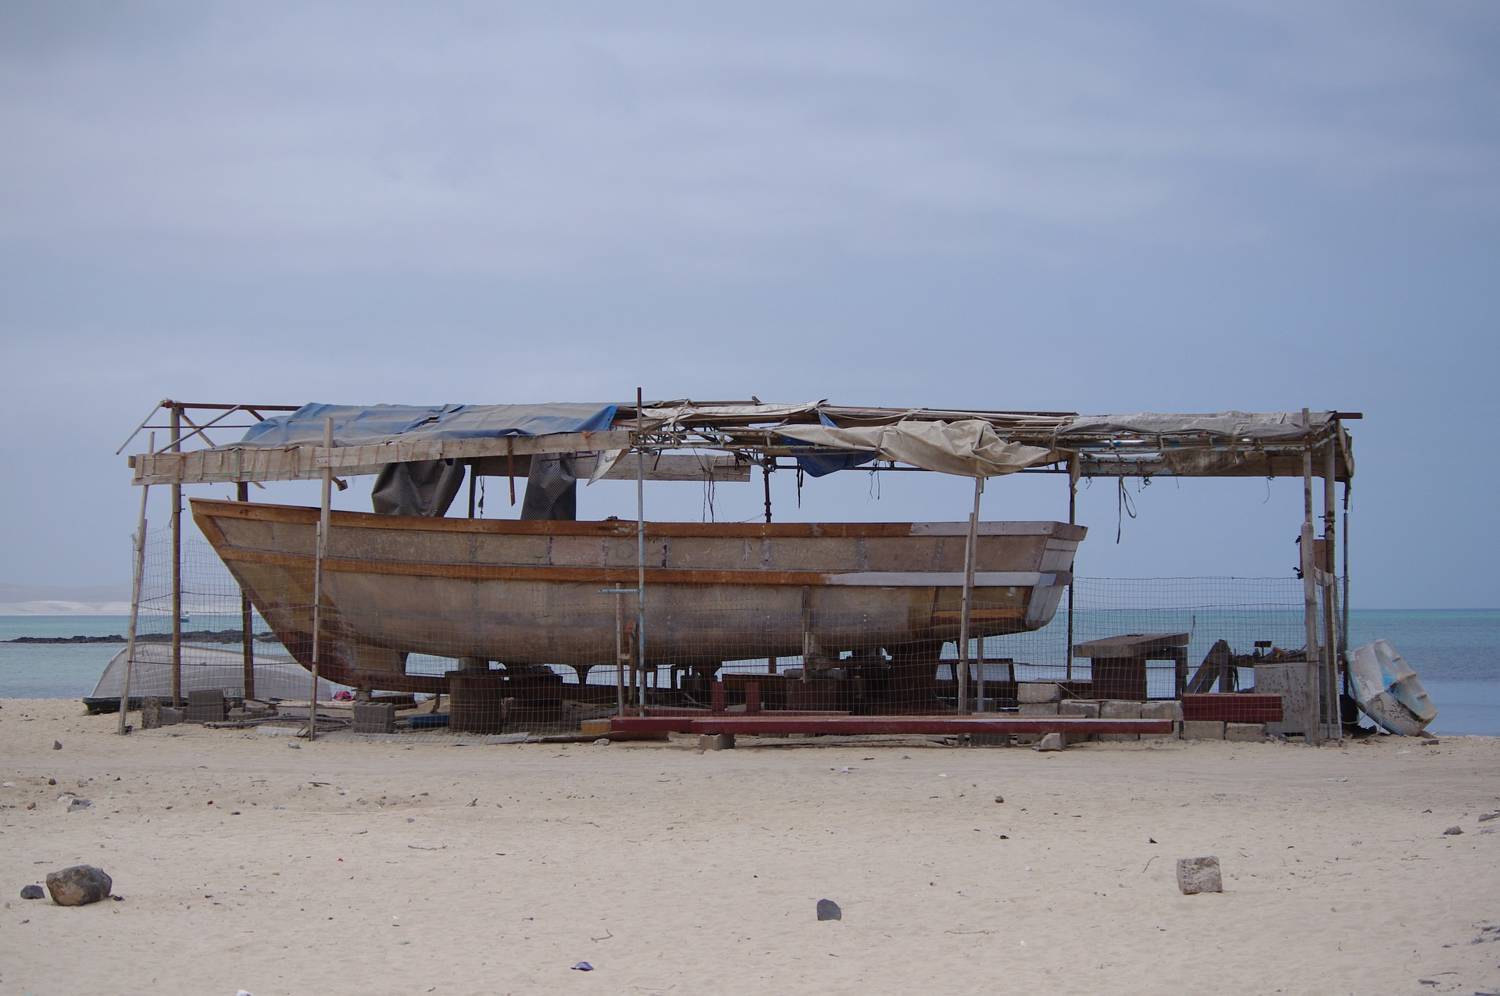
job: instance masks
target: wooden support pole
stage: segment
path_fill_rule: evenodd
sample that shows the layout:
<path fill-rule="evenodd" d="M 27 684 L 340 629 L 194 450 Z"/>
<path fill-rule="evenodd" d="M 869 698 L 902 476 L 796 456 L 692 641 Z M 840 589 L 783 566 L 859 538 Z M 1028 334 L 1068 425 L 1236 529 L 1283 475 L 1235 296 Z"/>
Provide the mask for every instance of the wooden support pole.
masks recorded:
<path fill-rule="evenodd" d="M 175 482 L 171 487 L 171 515 L 170 520 L 172 557 L 171 628 L 171 694 L 174 707 L 180 706 L 182 699 L 181 679 L 182 601 L 181 515 L 182 497 L 182 485 Z M 171 436 L 169 448 L 172 452 L 181 452 L 181 429 L 182 407 L 174 401 L 171 406 L 169 423 Z"/>
<path fill-rule="evenodd" d="M 1347 654 L 1350 636 L 1349 631 L 1350 602 L 1349 597 L 1350 574 L 1349 563 L 1350 531 L 1349 505 L 1350 495 L 1350 482 L 1345 482 L 1343 494 L 1342 567 L 1343 575 L 1341 645 Z M 1347 663 L 1343 671 L 1343 693 L 1348 695 L 1350 691 L 1349 687 L 1350 679 Z"/>
<path fill-rule="evenodd" d="M 1308 446 L 1303 453 L 1304 502 L 1304 517 L 1300 537 L 1300 556 L 1303 578 L 1304 600 L 1304 623 L 1306 644 L 1307 704 L 1304 721 L 1306 728 L 1304 735 L 1306 744 L 1315 745 L 1321 742 L 1321 709 L 1319 704 L 1320 678 L 1316 569 L 1317 561 L 1313 554 L 1314 540 L 1312 484 L 1312 450 Z M 1303 409 L 1303 425 L 1308 425 L 1310 420 L 1308 410 Z"/>
<path fill-rule="evenodd" d="M 252 612 L 251 601 L 241 585 L 240 611 L 242 636 L 242 654 L 243 696 L 247 699 L 256 698 Z M 249 502 L 249 486 L 247 482 L 239 482 L 236 489 L 238 501 Z"/>
<path fill-rule="evenodd" d="M 476 498 L 477 468 L 474 464 L 470 464 L 468 473 L 467 504 L 467 517 L 474 520 L 476 513 Z"/>
<path fill-rule="evenodd" d="M 142 486 L 137 529 L 133 538 L 133 561 L 131 610 L 128 625 L 125 670 L 122 686 L 119 711 L 118 733 L 122 735 L 128 732 L 126 719 L 129 706 L 129 699 L 135 650 L 140 597 L 144 570 L 144 550 L 147 527 L 146 509 L 149 486 Z"/>
<path fill-rule="evenodd" d="M 1336 475 L 1334 442 L 1330 441 L 1325 447 L 1322 481 L 1324 504 L 1324 556 L 1322 565 L 1324 586 L 1323 601 L 1325 657 L 1322 680 L 1323 711 L 1326 719 L 1338 732 L 1338 738 L 1342 740 L 1342 725 L 1338 697 L 1338 672 L 1343 659 L 1338 627 L 1339 609 L 1335 481 Z"/>
<path fill-rule="evenodd" d="M 1070 571 L 1067 587 L 1066 641 L 1065 680 L 1071 682 L 1073 678 L 1073 649 L 1075 644 L 1074 627 L 1074 577 L 1076 573 L 1076 551 L 1074 565 Z M 1076 491 L 1079 474 L 1079 460 L 1075 454 L 1068 459 L 1068 478 L 1069 486 L 1068 509 L 1068 521 L 1071 526 L 1076 523 Z"/>
<path fill-rule="evenodd" d="M 317 531 L 315 555 L 313 623 L 312 659 L 308 735 L 310 741 L 316 738 L 316 713 L 318 697 L 322 626 L 322 587 L 325 561 L 327 553 L 331 515 L 332 467 L 324 467 L 320 517 Z M 332 417 L 325 419 L 324 434 L 324 451 L 331 451 L 333 444 L 333 425 Z"/>
<path fill-rule="evenodd" d="M 976 475 L 974 489 L 973 508 L 970 515 L 966 540 L 964 564 L 964 573 L 957 654 L 957 709 L 961 714 L 968 711 L 969 644 L 977 547 L 977 538 L 981 500 L 985 478 Z"/>
<path fill-rule="evenodd" d="M 642 716 L 647 706 L 646 680 L 646 639 L 645 528 L 644 501 L 645 453 L 642 387 L 637 387 L 636 449 L 637 453 L 637 552 L 638 566 L 636 635 L 637 641 L 637 669 L 639 684 L 639 702 Z"/>

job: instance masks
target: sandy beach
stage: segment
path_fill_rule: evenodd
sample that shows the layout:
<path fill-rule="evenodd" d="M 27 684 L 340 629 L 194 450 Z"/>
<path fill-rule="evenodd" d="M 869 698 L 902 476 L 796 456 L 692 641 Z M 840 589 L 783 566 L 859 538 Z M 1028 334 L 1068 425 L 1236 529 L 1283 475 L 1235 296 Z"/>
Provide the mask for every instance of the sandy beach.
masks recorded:
<path fill-rule="evenodd" d="M 1061 753 L 894 744 L 813 748 L 796 741 L 701 754 L 694 743 L 553 746 L 463 745 L 455 738 L 329 739 L 292 746 L 288 737 L 181 726 L 115 737 L 115 717 L 85 717 L 76 701 L 6 700 L 0 704 L 0 883 L 0 991 L 22 993 L 702 993 L 1101 992 L 1470 993 L 1500 990 L 1500 821 L 1478 818 L 1500 808 L 1500 739 L 1445 738 L 1436 746 L 1391 738 L 1311 750 L 1296 745 L 1168 742 L 1082 745 Z M 76 862 L 103 866 L 123 900 L 76 908 L 18 899 L 21 887 Z M 1175 858 L 1209 854 L 1221 858 L 1225 892 L 1184 897 L 1175 886 Z M 843 920 L 818 923 L 813 909 L 821 897 L 841 904 Z M 91 800 L 91 808 L 68 813 L 56 797 L 66 790 Z"/>

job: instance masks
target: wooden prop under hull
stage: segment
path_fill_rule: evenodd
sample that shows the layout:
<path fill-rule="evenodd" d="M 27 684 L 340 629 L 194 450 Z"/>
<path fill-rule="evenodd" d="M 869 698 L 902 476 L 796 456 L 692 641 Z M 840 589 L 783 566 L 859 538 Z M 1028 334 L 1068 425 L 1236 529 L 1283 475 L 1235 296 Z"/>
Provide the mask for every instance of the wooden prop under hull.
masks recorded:
<path fill-rule="evenodd" d="M 626 521 L 570 522 L 429 518 L 334 512 L 331 520 L 323 582 L 322 675 L 347 684 L 402 691 L 442 691 L 445 677 L 406 673 L 407 654 L 529 665 L 613 665 L 616 641 L 616 597 L 600 589 L 636 586 L 636 525 Z M 967 523 L 646 524 L 647 653 L 650 663 L 715 668 L 724 661 L 803 656 L 831 661 L 843 651 L 882 648 L 897 658 L 931 654 L 959 631 Z M 316 508 L 193 499 L 195 521 L 283 644 L 300 662 L 310 665 Z M 1069 579 L 1074 554 L 1085 528 L 1056 522 L 993 522 L 980 525 L 971 634 L 978 637 L 1032 630 L 1050 621 Z M 624 596 L 626 621 L 635 620 L 634 593 Z"/>

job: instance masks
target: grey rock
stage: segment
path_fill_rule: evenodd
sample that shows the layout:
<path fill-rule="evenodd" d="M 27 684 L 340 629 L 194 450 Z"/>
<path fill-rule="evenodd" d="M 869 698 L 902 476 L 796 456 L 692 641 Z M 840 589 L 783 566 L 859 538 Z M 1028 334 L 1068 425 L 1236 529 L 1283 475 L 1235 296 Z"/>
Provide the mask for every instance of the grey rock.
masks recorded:
<path fill-rule="evenodd" d="M 62 745 L 59 740 L 54 740 L 52 747 L 53 750 L 62 750 Z"/>
<path fill-rule="evenodd" d="M 1060 751 L 1064 749 L 1064 743 L 1062 734 L 1054 732 L 1044 735 L 1032 748 L 1038 751 Z"/>
<path fill-rule="evenodd" d="M 1460 826 L 1456 825 L 1448 828 L 1443 831 L 1443 835 L 1448 836 L 1453 836 L 1462 835 L 1464 832 Z"/>
<path fill-rule="evenodd" d="M 24 900 L 32 900 L 45 898 L 46 892 L 40 885 L 30 884 L 23 887 L 20 892 L 20 898 Z"/>
<path fill-rule="evenodd" d="M 841 908 L 837 903 L 829 899 L 819 899 L 816 906 L 816 913 L 818 921 L 842 920 Z"/>
<path fill-rule="evenodd" d="M 65 812 L 71 813 L 87 809 L 92 807 L 92 801 L 87 799 L 78 797 L 68 793 L 64 793 L 58 797 L 58 801 Z"/>
<path fill-rule="evenodd" d="M 1479 822 L 1488 822 L 1500 818 L 1500 811 L 1495 811 L 1489 813 L 1483 814 L 1478 817 Z"/>
<path fill-rule="evenodd" d="M 1188 895 L 1210 892 L 1218 893 L 1223 891 L 1219 860 L 1214 856 L 1178 859 L 1176 872 L 1179 889 L 1183 894 Z"/>
<path fill-rule="evenodd" d="M 62 906 L 77 906 L 97 902 L 109 896 L 112 888 L 112 878 L 100 868 L 87 865 L 77 865 L 46 875 L 47 889 L 55 903 Z"/>

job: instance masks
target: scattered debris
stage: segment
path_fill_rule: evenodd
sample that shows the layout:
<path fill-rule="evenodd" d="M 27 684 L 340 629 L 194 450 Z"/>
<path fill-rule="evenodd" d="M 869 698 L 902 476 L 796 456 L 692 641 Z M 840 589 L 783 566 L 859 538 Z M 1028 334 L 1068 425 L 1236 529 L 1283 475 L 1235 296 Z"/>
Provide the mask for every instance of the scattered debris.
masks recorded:
<path fill-rule="evenodd" d="M 20 898 L 24 900 L 34 900 L 44 898 L 46 894 L 44 889 L 40 885 L 34 884 L 30 884 L 23 887 L 20 892 Z"/>
<path fill-rule="evenodd" d="M 1500 818 L 1500 811 L 1495 811 L 1489 813 L 1483 814 L 1478 817 L 1478 822 L 1488 822 Z"/>
<path fill-rule="evenodd" d="M 1442 835 L 1449 836 L 1453 836 L 1462 835 L 1464 831 L 1462 830 L 1461 826 L 1455 825 L 1444 830 Z"/>
<path fill-rule="evenodd" d="M 842 916 L 840 905 L 829 899 L 819 899 L 816 905 L 816 915 L 818 921 L 841 920 Z"/>
<path fill-rule="evenodd" d="M 1004 798 L 1000 795 L 996 795 L 993 801 L 997 804 L 1004 804 Z"/>
<path fill-rule="evenodd" d="M 1209 892 L 1218 893 L 1223 891 L 1219 860 L 1214 856 L 1177 859 L 1177 880 L 1180 891 L 1185 895 L 1190 895 Z"/>
<path fill-rule="evenodd" d="M 53 750 L 62 750 L 63 748 L 61 742 L 58 740 L 54 740 L 52 747 Z"/>
<path fill-rule="evenodd" d="M 594 967 L 588 961 L 580 961 L 571 966 L 570 965 L 571 970 L 590 972 L 594 970 Z"/>
<path fill-rule="evenodd" d="M 109 896 L 112 888 L 112 878 L 101 869 L 88 865 L 77 865 L 46 875 L 47 889 L 55 903 L 61 906 L 78 906 L 97 902 Z"/>
<path fill-rule="evenodd" d="M 92 804 L 91 800 L 74 796 L 69 793 L 64 793 L 58 797 L 58 802 L 61 803 L 64 811 L 69 813 L 84 810 L 90 808 Z"/>
<path fill-rule="evenodd" d="M 1422 741 L 1423 745 L 1430 746 L 1435 746 L 1441 743 L 1440 739 L 1434 737 L 1432 738 L 1427 738 Z"/>

